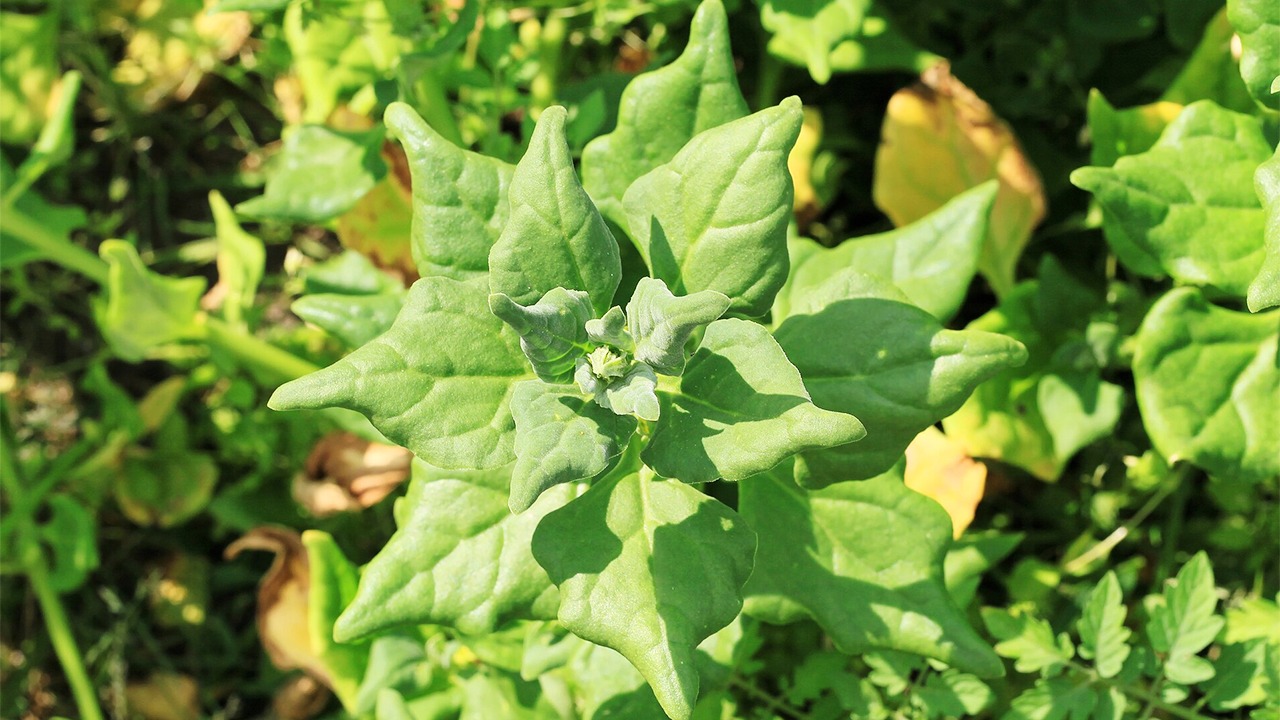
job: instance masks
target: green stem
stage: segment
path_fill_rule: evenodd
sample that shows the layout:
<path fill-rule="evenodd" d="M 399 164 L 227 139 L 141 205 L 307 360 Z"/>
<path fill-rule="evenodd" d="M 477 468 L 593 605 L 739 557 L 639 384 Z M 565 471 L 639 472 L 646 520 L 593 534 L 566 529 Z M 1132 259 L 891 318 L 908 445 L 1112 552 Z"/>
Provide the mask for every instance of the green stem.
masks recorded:
<path fill-rule="evenodd" d="M 1156 694 L 1133 686 L 1115 683 L 1109 679 L 1098 676 L 1096 672 L 1076 662 L 1069 662 L 1070 667 L 1087 677 L 1090 684 L 1099 684 L 1119 691 L 1144 702 L 1145 706 L 1143 716 L 1148 718 L 1153 710 L 1159 710 L 1182 720 L 1212 720 L 1206 716 L 1164 701 Z M 1163 676 L 1157 680 L 1157 688 L 1163 681 Z"/>
<path fill-rule="evenodd" d="M 767 108 L 777 104 L 777 99 L 784 69 L 782 64 L 768 52 L 766 44 L 762 44 L 759 59 L 760 63 L 755 95 L 755 108 Z"/>
<path fill-rule="evenodd" d="M 108 266 L 99 258 L 89 251 L 66 240 L 26 214 L 17 207 L 5 207 L 3 223 L 6 231 L 32 247 L 51 260 L 67 268 L 82 274 L 100 285 L 106 283 Z"/>
<path fill-rule="evenodd" d="M 319 367 L 248 333 L 237 330 L 223 321 L 212 317 L 205 317 L 208 343 L 232 355 L 246 365 L 274 378 L 282 380 L 291 380 L 317 371 Z"/>
<path fill-rule="evenodd" d="M 802 711 L 786 704 L 761 690 L 751 683 L 735 675 L 730 678 L 729 685 L 739 689 L 756 699 L 762 702 L 778 713 L 802 720 L 806 720 L 811 717 Z"/>
<path fill-rule="evenodd" d="M 429 67 L 415 80 L 414 87 L 421 101 L 419 108 L 423 117 L 431 127 L 451 142 L 460 147 L 465 147 L 460 129 L 452 112 L 450 103 L 437 68 Z"/>
<path fill-rule="evenodd" d="M 98 701 L 70 627 L 61 599 L 51 586 L 44 566 L 43 556 L 27 563 L 26 571 L 41 608 L 49 638 L 62 665 L 80 716 L 84 720 L 104 720 Z"/>
<path fill-rule="evenodd" d="M 1190 497 L 1192 485 L 1189 481 L 1190 465 L 1184 462 L 1180 470 L 1175 472 L 1172 482 L 1176 483 L 1173 490 L 1173 502 L 1161 535 L 1160 555 L 1155 575 L 1155 582 L 1158 586 L 1171 576 L 1179 539 L 1184 524 L 1186 507 Z"/>
<path fill-rule="evenodd" d="M 555 15 L 549 15 L 542 27 L 538 42 L 539 68 L 530 85 L 531 107 L 536 114 L 555 102 L 561 61 L 561 54 L 567 31 L 567 25 L 563 19 Z"/>

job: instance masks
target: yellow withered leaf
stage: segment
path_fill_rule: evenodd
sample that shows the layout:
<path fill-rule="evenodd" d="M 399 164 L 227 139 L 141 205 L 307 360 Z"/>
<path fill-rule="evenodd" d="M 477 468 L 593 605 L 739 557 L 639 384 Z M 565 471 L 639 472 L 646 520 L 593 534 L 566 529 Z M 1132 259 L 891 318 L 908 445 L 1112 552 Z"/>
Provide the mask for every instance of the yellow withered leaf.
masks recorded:
<path fill-rule="evenodd" d="M 336 220 L 336 232 L 344 247 L 361 253 L 374 262 L 378 267 L 398 273 L 408 285 L 419 277 L 411 252 L 411 229 L 413 214 L 410 178 L 407 158 L 398 144 L 386 143 L 383 149 L 383 156 L 390 169 L 387 175 L 349 210 Z"/>
<path fill-rule="evenodd" d="M 1046 202 L 1039 175 L 1026 157 L 1008 125 L 995 115 L 991 107 L 951 74 L 947 63 L 940 63 L 923 72 L 919 84 L 896 92 L 889 103 L 876 156 L 873 201 L 899 227 L 928 215 L 961 192 L 996 177 L 1000 183 L 978 268 L 999 295 L 1013 287 L 1015 265 L 1033 230 L 1046 214 Z"/>
<path fill-rule="evenodd" d="M 976 508 L 984 495 L 987 473 L 986 465 L 968 455 L 961 444 L 948 438 L 935 427 L 929 427 L 915 438 L 906 450 L 905 485 L 914 490 L 940 503 L 951 517 L 955 537 L 959 537 L 973 520 Z"/>

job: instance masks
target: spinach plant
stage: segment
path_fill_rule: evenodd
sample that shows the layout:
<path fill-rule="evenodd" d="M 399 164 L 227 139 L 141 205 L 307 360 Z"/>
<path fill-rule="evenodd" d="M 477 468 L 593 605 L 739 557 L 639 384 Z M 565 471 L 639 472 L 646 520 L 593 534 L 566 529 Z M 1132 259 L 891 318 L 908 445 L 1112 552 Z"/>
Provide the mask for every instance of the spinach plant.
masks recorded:
<path fill-rule="evenodd" d="M 332 366 L 279 387 L 270 403 L 276 410 L 337 407 L 360 411 L 387 437 L 415 452 L 430 477 L 389 543 L 364 571 L 354 599 L 334 624 L 337 641 L 352 641 L 401 624 L 443 624 L 467 633 L 487 633 L 513 619 L 556 619 L 581 638 L 619 651 L 643 674 L 668 716 L 688 719 L 699 694 L 698 645 L 742 612 L 773 623 L 813 617 L 845 653 L 885 647 L 925 655 L 978 675 L 999 675 L 1002 665 L 946 594 L 941 563 L 951 536 L 945 512 L 901 485 L 901 456 L 914 435 L 956 410 L 981 381 L 1026 359 L 1021 343 L 991 332 L 950 330 L 913 299 L 929 293 L 871 237 L 841 251 L 787 238 L 794 191 L 785 161 L 803 122 L 797 98 L 750 114 L 734 79 L 724 11 L 718 0 L 707 0 L 695 15 L 691 43 L 674 63 L 636 78 L 623 94 L 617 129 L 585 146 L 580 181 L 565 135 L 566 111 L 554 106 L 542 112 L 525 154 L 515 166 L 449 144 L 405 104 L 389 106 L 385 121 L 408 155 L 414 183 L 413 251 L 420 273 L 390 327 Z M 951 234 L 980 239 L 995 189 L 986 185 L 895 234 L 892 241 L 922 254 Z M 955 309 L 953 298 L 932 298 L 934 307 Z M 714 481 L 738 482 L 735 495 Z"/>

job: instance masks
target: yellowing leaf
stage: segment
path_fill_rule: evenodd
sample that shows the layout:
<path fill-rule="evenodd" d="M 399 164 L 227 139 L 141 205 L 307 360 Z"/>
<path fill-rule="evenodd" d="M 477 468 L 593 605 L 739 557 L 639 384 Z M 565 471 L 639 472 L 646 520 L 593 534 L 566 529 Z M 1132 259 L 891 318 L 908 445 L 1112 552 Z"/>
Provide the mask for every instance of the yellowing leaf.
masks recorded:
<path fill-rule="evenodd" d="M 196 720 L 202 716 L 199 703 L 199 688 L 197 682 L 189 675 L 166 672 L 155 672 L 144 681 L 130 682 L 125 689 L 125 698 L 130 711 L 130 716 L 138 716 L 147 720 Z"/>
<path fill-rule="evenodd" d="M 1001 181 L 978 269 L 1001 295 L 1013 286 L 1015 265 L 1034 228 L 1046 214 L 1046 203 L 1039 175 L 1023 153 L 1008 125 L 994 114 L 990 106 L 950 74 L 948 64 L 940 63 L 922 74 L 920 83 L 897 92 L 889 101 L 876 158 L 873 199 L 898 227 L 911 223 L 936 210 L 953 197 L 994 177 Z"/>
<path fill-rule="evenodd" d="M 906 450 L 907 461 L 904 481 L 907 487 L 936 501 L 946 510 L 952 521 L 954 536 L 958 538 L 973 520 L 976 508 L 983 496 L 987 473 L 987 465 L 967 455 L 961 443 L 951 440 L 935 427 L 931 426 L 917 436 Z"/>
<path fill-rule="evenodd" d="M 813 165 L 823 131 L 823 121 L 820 113 L 816 108 L 804 107 L 804 117 L 799 136 L 788 157 L 788 170 L 792 178 L 794 190 L 793 210 L 802 229 L 816 216 L 821 209 L 820 199 L 812 181 Z"/>
<path fill-rule="evenodd" d="M 411 252 L 411 229 L 413 214 L 408 162 L 403 151 L 398 144 L 386 143 L 381 153 L 391 171 L 382 179 L 349 210 L 337 219 L 336 232 L 343 246 L 367 256 L 378 267 L 400 273 L 408 285 L 419 277 Z"/>

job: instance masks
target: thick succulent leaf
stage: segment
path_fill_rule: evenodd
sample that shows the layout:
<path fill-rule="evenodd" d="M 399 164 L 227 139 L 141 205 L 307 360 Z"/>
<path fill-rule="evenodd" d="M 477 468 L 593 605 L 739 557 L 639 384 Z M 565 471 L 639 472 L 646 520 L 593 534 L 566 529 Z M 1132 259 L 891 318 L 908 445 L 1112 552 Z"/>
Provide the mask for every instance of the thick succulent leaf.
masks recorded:
<path fill-rule="evenodd" d="M 1000 296 L 1014 285 L 1017 262 L 1032 233 L 1046 212 L 1045 194 L 1039 175 L 1022 149 L 1010 126 L 983 100 L 951 74 L 946 63 L 940 63 L 922 73 L 920 83 L 897 92 L 888 103 L 875 160 L 873 199 L 898 227 L 914 222 L 939 208 L 949 199 L 992 178 L 999 180 L 978 269 Z"/>
<path fill-rule="evenodd" d="M 512 512 L 525 512 L 546 489 L 560 484 L 593 477 L 602 472 L 622 453 L 637 426 L 636 418 L 602 407 L 570 385 L 551 385 L 538 381 L 526 381 L 517 386 L 511 403 L 516 425 L 515 451 L 517 459 L 512 476 L 510 506 Z"/>
<path fill-rule="evenodd" d="M 100 245 L 99 254 L 108 265 L 108 274 L 104 294 L 94 300 L 94 317 L 105 340 L 119 357 L 130 362 L 140 361 L 159 346 L 183 340 L 198 339 L 203 336 L 203 326 L 196 323 L 200 299 L 207 287 L 203 277 L 171 278 L 151 272 L 142 262 L 133 246 L 121 240 L 107 240 Z"/>
<path fill-rule="evenodd" d="M 490 291 L 507 295 L 522 305 L 532 304 L 556 287 L 587 292 L 598 316 L 608 310 L 622 275 L 618 246 L 606 224 L 580 184 L 564 134 L 566 111 L 561 106 L 544 109 L 532 136 L 528 150 L 515 169 L 509 191 L 510 217 L 489 256 Z"/>
<path fill-rule="evenodd" d="M 520 346 L 537 376 L 547 383 L 565 382 L 572 379 L 576 361 L 591 349 L 585 325 L 593 316 L 590 298 L 585 292 L 555 288 L 527 307 L 500 293 L 489 295 L 489 309 L 521 336 Z"/>
<path fill-rule="evenodd" d="M 1255 169 L 1273 153 L 1256 118 L 1226 110 L 1206 100 L 1189 105 L 1165 130 L 1158 141 L 1147 153 L 1119 158 L 1111 168 L 1087 167 L 1072 172 L 1071 182 L 1093 194 L 1102 207 L 1107 238 L 1120 260 L 1134 271 L 1146 275 L 1165 274 L 1182 283 L 1213 286 L 1242 297 L 1262 265 L 1264 217 L 1252 184 Z"/>
<path fill-rule="evenodd" d="M 589 142 L 582 152 L 582 184 L 607 216 L 620 224 L 626 222 L 621 203 L 626 189 L 639 177 L 672 159 L 685 144 L 699 133 L 747 115 L 748 107 L 738 87 L 736 66 L 730 49 L 728 25 L 724 7 L 720 0 L 706 0 L 700 4 L 690 26 L 690 40 L 680 57 L 665 67 L 640 75 L 630 82 L 622 94 L 616 129 Z"/>
<path fill-rule="evenodd" d="M 1180 570 L 1172 584 L 1166 587 L 1160 602 L 1151 607 L 1145 629 L 1153 649 L 1164 656 L 1164 672 L 1169 679 L 1180 684 L 1200 683 L 1213 677 L 1213 667 L 1208 660 L 1198 657 L 1198 653 L 1208 646 L 1223 628 L 1224 619 L 1216 613 L 1217 597 L 1212 568 L 1204 551 L 1198 553 Z"/>
<path fill-rule="evenodd" d="M 646 363 L 657 372 L 668 375 L 681 375 L 685 364 L 684 347 L 694 331 L 720 318 L 729 308 L 731 301 L 727 296 L 710 289 L 679 297 L 673 295 L 662 280 L 642 278 L 627 306 L 627 323 L 635 345 L 634 355 L 637 360 Z"/>
<path fill-rule="evenodd" d="M 958 331 L 943 328 L 934 317 L 879 282 L 846 270 L 812 291 L 808 296 L 793 297 L 791 314 L 773 334 L 804 380 L 804 384 L 818 408 L 856 414 L 866 426 L 867 437 L 859 443 L 802 453 L 797 466 L 798 478 L 806 487 L 821 487 L 837 482 L 870 478 L 885 472 L 895 464 L 918 433 L 955 411 L 978 385 L 1005 368 L 1024 363 L 1027 350 L 1015 340 L 998 334 L 968 330 Z"/>
<path fill-rule="evenodd" d="M 1268 0 L 1228 0 L 1227 5 L 1228 18 L 1239 36 L 1241 48 L 1240 63 L 1240 73 L 1254 98 L 1270 109 L 1277 109 L 1278 97 L 1276 93 L 1280 91 L 1280 7 Z"/>
<path fill-rule="evenodd" d="M 1128 639 L 1132 633 L 1124 624 L 1127 612 L 1120 584 L 1114 572 L 1108 572 L 1091 592 L 1079 623 L 1081 643 L 1079 650 L 1081 657 L 1092 659 L 1099 676 L 1110 679 L 1118 674 L 1130 653 Z"/>
<path fill-rule="evenodd" d="M 674 293 L 685 296 L 706 289 L 716 290 L 731 298 L 733 312 L 750 316 L 764 315 L 787 277 L 786 228 L 791 216 L 794 188 L 785 162 L 798 136 L 804 115 L 797 98 L 789 98 L 776 106 L 698 134 L 670 161 L 634 181 L 623 200 L 632 237 L 654 276 L 663 280 Z"/>
<path fill-rule="evenodd" d="M 998 186 L 993 180 L 950 199 L 946 205 L 905 227 L 881 234 L 848 240 L 830 249 L 808 239 L 794 239 L 789 244 L 791 270 L 788 282 L 775 299 L 772 316 L 774 324 L 781 323 L 791 312 L 791 296 L 810 292 L 847 268 L 892 282 L 911 301 L 944 322 L 951 318 L 959 308 L 975 274 L 988 228 L 988 220 Z"/>
<path fill-rule="evenodd" d="M 445 278 L 425 278 L 412 285 L 405 304 L 390 330 L 329 367 L 279 387 L 268 404 L 278 410 L 342 407 L 364 413 L 385 436 L 438 467 L 491 468 L 513 461 L 514 424 L 508 404 L 516 383 L 532 377 L 517 335 L 489 311 L 483 288 Z"/>
<path fill-rule="evenodd" d="M 284 139 L 282 150 L 269 167 L 267 183 L 263 195 L 241 203 L 236 207 L 237 212 L 251 217 L 302 223 L 323 223 L 349 210 L 387 174 L 388 168 L 380 153 L 385 130 L 378 128 L 362 132 L 345 132 L 318 125 L 304 125 L 291 130 Z"/>
<path fill-rule="evenodd" d="M 1002 665 L 984 640 L 971 628 L 945 588 L 943 562 L 952 537 L 951 522 L 942 507 L 903 485 L 901 466 L 867 482 L 845 483 L 817 491 L 805 491 L 793 482 L 789 463 L 740 483 L 740 512 L 761 538 L 754 571 L 745 588 L 747 614 L 770 623 L 788 623 L 806 616 L 815 619 L 843 653 L 860 653 L 877 648 L 901 650 L 936 658 L 959 669 L 986 677 L 1002 675 Z"/>
<path fill-rule="evenodd" d="M 748 320 L 722 319 L 708 325 L 701 347 L 691 358 L 679 382 L 679 391 L 660 391 L 663 404 L 660 421 L 642 455 L 646 464 L 660 474 L 694 484 L 722 478 L 737 481 L 767 470 L 800 451 L 843 445 L 860 440 L 867 432 L 854 416 L 822 409 L 811 402 L 800 374 L 765 328 Z M 823 342 L 832 340 L 829 327 Z"/>
<path fill-rule="evenodd" d="M 406 301 L 403 293 L 389 293 L 366 295 L 349 295 L 324 293 L 303 296 L 294 301 L 290 309 L 305 321 L 319 327 L 340 341 L 349 349 L 359 348 L 389 329 Z"/>
<path fill-rule="evenodd" d="M 400 142 L 408 159 L 413 195 L 412 254 L 420 274 L 425 277 L 436 275 L 466 279 L 487 273 L 490 250 L 497 241 L 509 217 L 508 190 L 515 167 L 499 160 L 461 149 L 437 133 L 408 104 L 392 103 L 383 117 L 391 135 Z"/>
<path fill-rule="evenodd" d="M 1276 153 L 1257 168 L 1254 178 L 1256 192 L 1265 210 L 1264 244 L 1264 256 L 1259 274 L 1250 283 L 1247 294 L 1248 307 L 1254 313 L 1280 305 L 1280 147 Z"/>
<path fill-rule="evenodd" d="M 334 636 L 343 643 L 401 624 L 442 624 L 469 634 L 487 633 L 513 619 L 554 619 L 558 593 L 529 551 L 534 530 L 546 514 L 572 500 L 581 490 L 568 484 L 548 490 L 526 512 L 513 516 L 508 507 L 509 469 L 480 473 L 468 473 L 466 479 L 425 479 L 420 465 L 415 465 L 414 485 L 419 485 L 406 521 L 362 572 L 356 596 L 334 626 Z"/>
<path fill-rule="evenodd" d="M 1280 312 L 1253 314 L 1231 311 L 1211 305 L 1195 289 L 1181 288 L 1164 295 L 1150 310 L 1137 336 L 1133 370 L 1138 402 L 1144 425 L 1156 450 L 1171 461 L 1186 460 L 1218 476 L 1264 479 L 1280 472 L 1280 368 L 1277 364 L 1277 335 L 1280 328 Z"/>
<path fill-rule="evenodd" d="M 643 674 L 667 714 L 677 720 L 688 720 L 698 693 L 699 679 L 694 660 L 698 643 L 732 621 L 742 607 L 741 589 L 751 571 L 756 536 L 734 511 L 683 482 L 651 480 L 631 473 L 596 482 L 582 497 L 547 516 L 533 536 L 533 554 L 560 589 L 559 621 L 578 636 L 620 652 Z"/>
<path fill-rule="evenodd" d="M 585 326 L 589 339 L 594 343 L 609 345 L 625 352 L 630 353 L 634 351 L 634 342 L 626 328 L 627 321 L 626 316 L 620 307 L 614 306 L 600 318 L 588 321 Z"/>
<path fill-rule="evenodd" d="M 661 406 L 656 393 L 657 378 L 652 368 L 643 363 L 637 363 L 626 374 L 603 389 L 602 396 L 598 400 L 602 406 L 620 415 L 627 415 L 653 422 L 660 418 Z"/>

